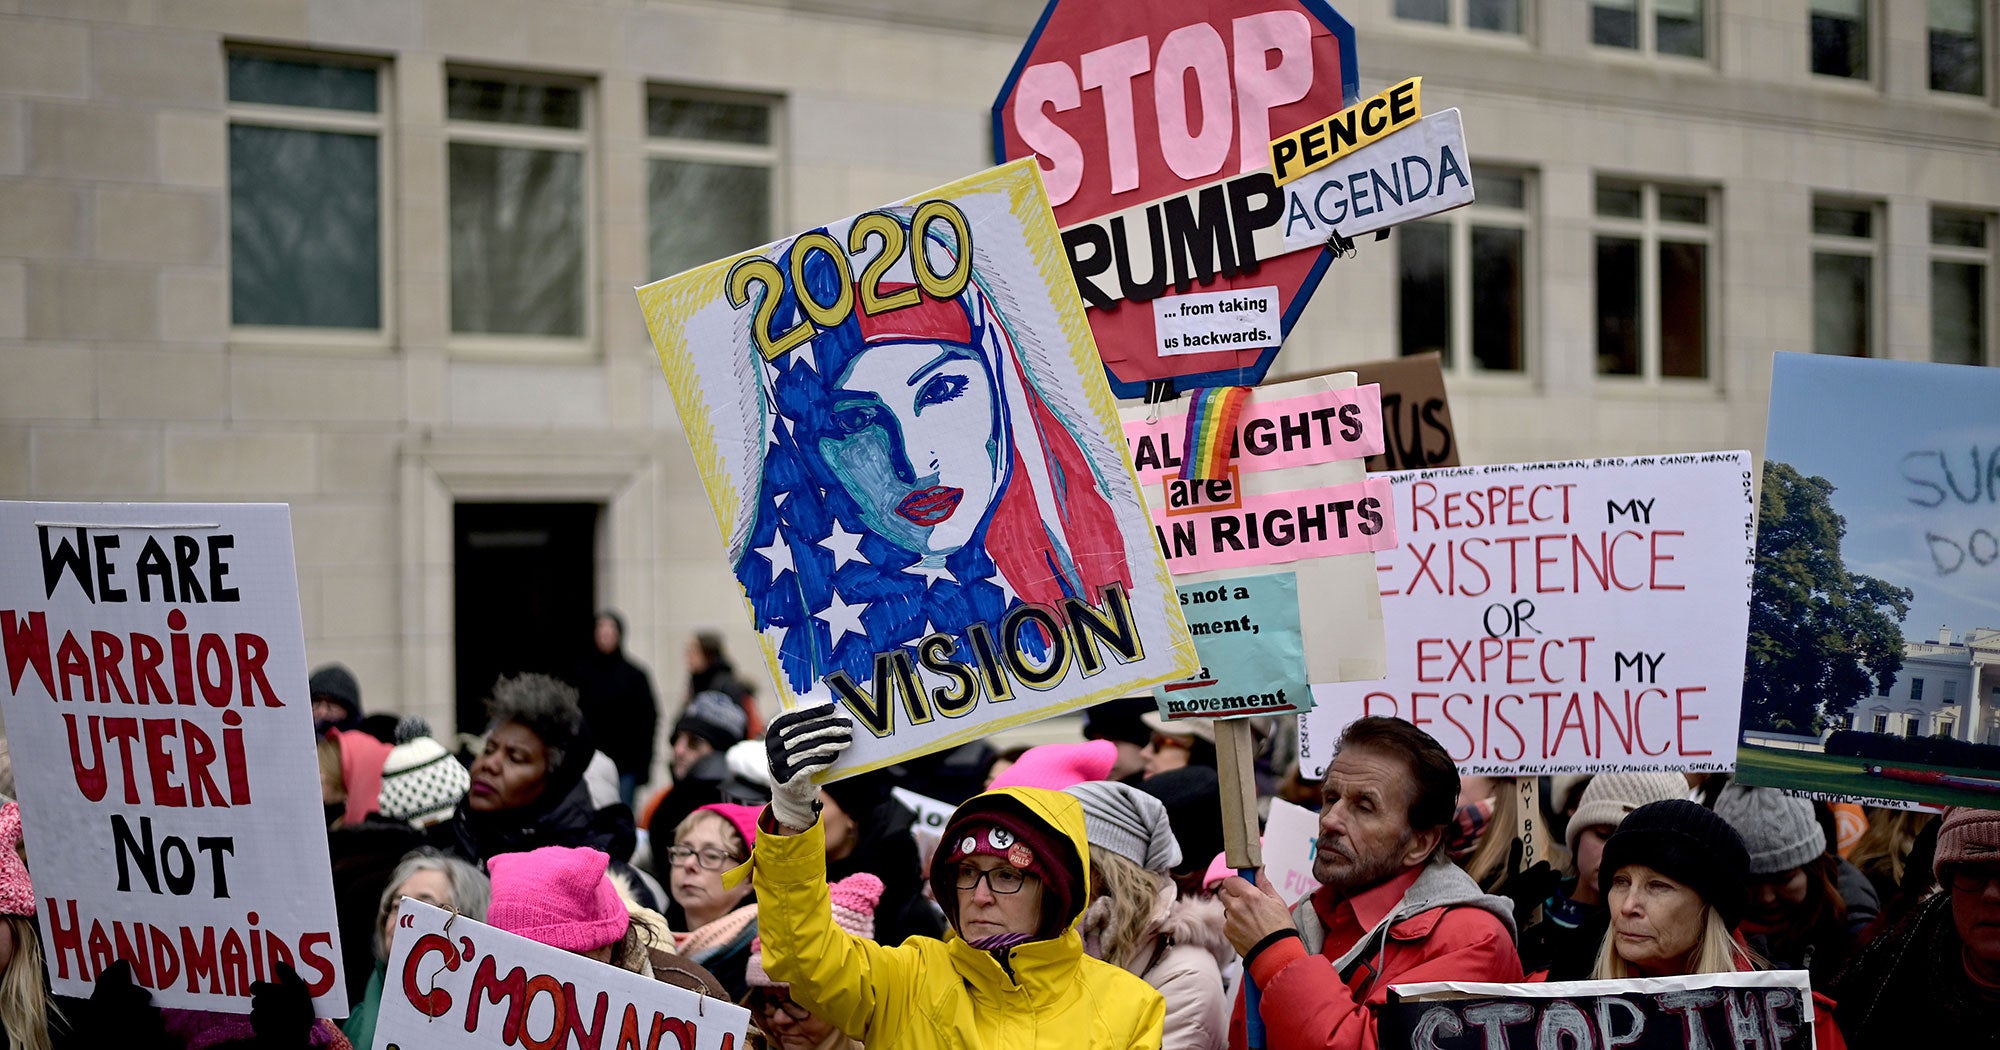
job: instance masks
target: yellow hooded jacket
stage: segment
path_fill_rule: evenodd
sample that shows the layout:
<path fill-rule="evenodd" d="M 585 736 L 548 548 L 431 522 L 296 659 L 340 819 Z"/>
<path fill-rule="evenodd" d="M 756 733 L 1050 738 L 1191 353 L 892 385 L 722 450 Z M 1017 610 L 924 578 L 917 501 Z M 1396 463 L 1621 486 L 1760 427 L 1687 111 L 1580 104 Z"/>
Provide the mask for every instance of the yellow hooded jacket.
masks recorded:
<path fill-rule="evenodd" d="M 1089 854 L 1082 806 L 1068 794 L 1031 788 L 1012 788 L 987 795 L 1006 794 L 1074 846 L 1083 868 L 1074 911 L 1060 936 L 1008 948 L 1004 968 L 994 953 L 974 948 L 949 929 L 944 940 L 914 936 L 895 948 L 851 936 L 833 922 L 825 872 L 823 820 L 798 836 L 760 835 L 754 849 L 753 878 L 759 905 L 764 964 L 772 979 L 790 984 L 793 998 L 870 1048 L 966 1050 L 1157 1050 L 1161 1045 L 1165 1006 L 1160 994 L 1139 978 L 1115 966 L 1085 956 L 1075 922 L 1087 900 Z"/>

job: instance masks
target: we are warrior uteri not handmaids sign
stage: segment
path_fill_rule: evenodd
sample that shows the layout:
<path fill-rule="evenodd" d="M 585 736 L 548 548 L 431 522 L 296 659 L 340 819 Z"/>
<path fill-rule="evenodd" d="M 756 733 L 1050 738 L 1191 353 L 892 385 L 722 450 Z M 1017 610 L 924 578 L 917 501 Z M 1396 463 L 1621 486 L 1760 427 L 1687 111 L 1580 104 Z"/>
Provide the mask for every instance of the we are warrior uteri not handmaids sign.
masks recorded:
<path fill-rule="evenodd" d="M 51 990 L 60 995 L 89 996 L 98 973 L 123 958 L 158 1006 L 247 1014 L 253 982 L 271 979 L 275 962 L 289 962 L 306 983 L 321 1017 L 347 1014 L 288 511 L 284 505 L 0 503 L 0 638 L 7 670 L 4 711 Z"/>
<path fill-rule="evenodd" d="M 857 737 L 833 775 L 865 771 L 1194 673 L 1200 665 L 1121 439 L 1119 419 L 1034 161 L 1027 158 L 642 288 L 639 296 L 783 706 L 837 702 L 853 715 Z"/>

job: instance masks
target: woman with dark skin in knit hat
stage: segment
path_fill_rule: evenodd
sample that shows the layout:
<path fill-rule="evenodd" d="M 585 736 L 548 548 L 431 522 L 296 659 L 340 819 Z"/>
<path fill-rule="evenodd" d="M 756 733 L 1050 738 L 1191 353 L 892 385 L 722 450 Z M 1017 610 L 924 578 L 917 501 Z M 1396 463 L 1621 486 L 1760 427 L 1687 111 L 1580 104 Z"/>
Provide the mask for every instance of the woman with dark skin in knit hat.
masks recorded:
<path fill-rule="evenodd" d="M 528 851 L 550 845 L 597 848 L 621 864 L 633 851 L 636 837 L 630 809 L 618 803 L 601 809 L 592 804 L 582 776 L 594 753 L 575 690 L 548 676 L 526 674 L 498 680 L 486 704 L 491 719 L 481 751 L 470 770 L 471 787 L 451 820 L 430 829 L 431 842 L 479 865 L 498 854 Z"/>
<path fill-rule="evenodd" d="M 932 870 L 931 885 L 951 924 L 943 939 L 912 937 L 896 948 L 884 947 L 840 929 L 831 918 L 822 820 L 811 775 L 832 764 L 853 739 L 850 720 L 831 705 L 790 711 L 774 720 L 765 736 L 771 757 L 773 800 L 762 821 L 752 865 L 759 903 L 764 965 L 772 979 L 789 984 L 792 998 L 866 1046 L 907 1048 L 978 1047 L 984 1050 L 1159 1049 L 1165 1008 L 1161 995 L 1132 973 L 1086 956 L 1075 925 L 1089 896 L 1090 866 L 1083 808 L 1073 796 L 1024 786 L 980 795 L 960 806 L 947 822 Z"/>
<path fill-rule="evenodd" d="M 1599 870 L 1600 891 L 1612 917 L 1592 978 L 1599 979 L 1653 978 L 1751 971 L 1760 967 L 1730 932 L 1744 912 L 1750 856 L 1734 829 L 1716 814 L 1691 801 L 1677 799 L 1650 803 L 1633 810 L 1605 843 Z M 1816 997 L 1815 1044 L 1821 1050 L 1846 1047 L 1826 1000 Z"/>

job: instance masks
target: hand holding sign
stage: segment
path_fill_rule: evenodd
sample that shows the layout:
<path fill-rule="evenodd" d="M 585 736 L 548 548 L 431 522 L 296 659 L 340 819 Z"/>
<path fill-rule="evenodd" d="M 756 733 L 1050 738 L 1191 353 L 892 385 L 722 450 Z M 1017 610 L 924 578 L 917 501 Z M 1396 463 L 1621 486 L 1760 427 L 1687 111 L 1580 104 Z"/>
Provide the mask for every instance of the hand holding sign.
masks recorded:
<path fill-rule="evenodd" d="M 810 827 L 816 818 L 815 800 L 819 791 L 813 776 L 837 760 L 852 742 L 852 721 L 834 705 L 788 710 L 774 719 L 766 733 L 766 746 L 770 762 L 773 792 L 772 813 L 784 828 L 802 830 Z"/>

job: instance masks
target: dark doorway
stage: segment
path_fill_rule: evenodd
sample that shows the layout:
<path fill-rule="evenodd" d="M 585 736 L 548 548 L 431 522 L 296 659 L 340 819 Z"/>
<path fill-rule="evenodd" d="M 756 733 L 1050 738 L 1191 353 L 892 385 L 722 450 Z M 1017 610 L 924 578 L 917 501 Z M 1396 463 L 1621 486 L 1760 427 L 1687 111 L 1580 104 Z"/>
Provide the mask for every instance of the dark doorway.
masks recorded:
<path fill-rule="evenodd" d="M 528 671 L 565 676 L 590 645 L 594 597 L 594 544 L 600 505 L 585 503 L 458 503 L 455 507 L 455 624 L 456 709 L 459 731 L 479 733 L 485 726 L 483 702 L 497 676 Z"/>

